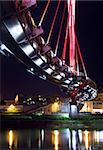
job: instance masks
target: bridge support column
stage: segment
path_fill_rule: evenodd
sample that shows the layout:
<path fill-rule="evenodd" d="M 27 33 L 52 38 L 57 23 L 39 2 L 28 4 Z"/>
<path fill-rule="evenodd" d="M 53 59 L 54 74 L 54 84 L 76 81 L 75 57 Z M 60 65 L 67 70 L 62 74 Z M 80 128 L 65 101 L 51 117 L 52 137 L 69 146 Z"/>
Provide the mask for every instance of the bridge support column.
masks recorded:
<path fill-rule="evenodd" d="M 77 117 L 78 115 L 78 108 L 76 104 L 70 103 L 70 116 L 73 117 Z"/>

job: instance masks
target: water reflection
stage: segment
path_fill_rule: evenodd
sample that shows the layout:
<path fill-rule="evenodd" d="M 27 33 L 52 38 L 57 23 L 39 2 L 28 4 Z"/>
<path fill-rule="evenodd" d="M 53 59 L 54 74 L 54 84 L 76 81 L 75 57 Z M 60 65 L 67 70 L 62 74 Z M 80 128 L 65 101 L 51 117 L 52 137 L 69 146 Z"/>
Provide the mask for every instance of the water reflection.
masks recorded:
<path fill-rule="evenodd" d="M 71 130 L 68 128 L 64 129 L 53 130 L 49 129 L 28 129 L 22 130 L 24 129 L 12 130 L 12 129 L 8 131 L 2 131 L 1 145 L 1 149 L 7 149 L 11 150 L 18 149 L 16 150 L 23 149 L 21 150 L 29 149 L 27 150 L 36 149 L 41 149 L 49 150 L 47 149 L 60 150 L 68 150 L 66 149 L 73 150 L 84 150 L 103 149 L 103 130 L 100 131 L 96 130 L 92 131 L 84 130 Z M 7 141 L 6 139 L 7 136 Z"/>
<path fill-rule="evenodd" d="M 58 145 L 59 147 L 59 135 L 60 137 L 59 132 L 58 130 L 54 130 L 52 133 L 52 143 L 54 146 L 55 150 L 58 150 L 59 149 Z"/>
<path fill-rule="evenodd" d="M 9 132 L 9 148 L 12 149 L 13 142 L 14 134 L 13 136 L 13 131 L 11 129 Z"/>
<path fill-rule="evenodd" d="M 85 148 L 88 149 L 90 145 L 89 144 L 89 133 L 86 129 L 86 131 L 84 131 L 84 136 Z"/>
<path fill-rule="evenodd" d="M 8 145 L 9 150 L 13 150 L 13 148 L 14 146 L 16 150 L 17 149 L 18 137 L 17 133 L 15 134 L 16 133 L 12 130 L 9 130 L 7 136 L 8 141 L 7 139 L 8 143 L 9 147 Z"/>

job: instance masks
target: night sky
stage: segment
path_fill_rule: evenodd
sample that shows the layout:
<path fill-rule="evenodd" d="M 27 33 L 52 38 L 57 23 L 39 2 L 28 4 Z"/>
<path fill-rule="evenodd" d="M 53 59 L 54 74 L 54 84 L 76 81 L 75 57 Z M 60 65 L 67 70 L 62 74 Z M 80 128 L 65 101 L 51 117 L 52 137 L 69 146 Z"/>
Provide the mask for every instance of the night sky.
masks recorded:
<path fill-rule="evenodd" d="M 78 1 L 76 7 L 76 31 L 78 39 L 82 54 L 84 59 L 87 72 L 89 77 L 95 81 L 98 86 L 99 86 L 103 85 L 103 33 L 103 2 L 101 1 Z M 1 62 L 1 94 L 0 92 L 1 99 L 5 99 L 14 98 L 15 94 L 20 93 L 26 95 L 39 94 L 43 94 L 47 96 L 60 95 L 61 93 L 59 87 L 55 85 L 48 81 L 44 81 L 33 75 L 27 72 L 23 65 L 15 58 L 11 57 L 6 57 L 0 54 Z M 44 38 L 46 38 L 48 34 L 50 27 L 51 22 L 50 18 L 52 18 L 52 11 L 56 6 L 56 2 L 51 2 L 54 3 L 50 7 L 47 17 L 44 23 L 43 24 L 44 32 L 45 30 Z M 38 6 L 37 10 L 31 12 L 32 16 L 35 11 L 34 18 L 36 15 L 37 23 L 40 18 L 39 14 L 44 9 L 40 10 L 46 5 L 42 4 Z M 56 39 L 58 39 L 54 36 L 56 36 L 58 31 L 58 27 L 56 27 L 51 40 L 51 47 L 55 48 Z M 62 45 L 59 45 L 60 52 L 59 50 L 58 54 L 60 57 L 62 50 Z M 63 4 L 60 9 L 59 16 L 62 12 Z M 60 21 L 60 17 L 57 21 L 56 26 Z M 63 34 L 61 40 L 60 44 L 61 43 L 63 42 Z M 64 28 L 65 26 L 65 21 L 64 23 Z"/>

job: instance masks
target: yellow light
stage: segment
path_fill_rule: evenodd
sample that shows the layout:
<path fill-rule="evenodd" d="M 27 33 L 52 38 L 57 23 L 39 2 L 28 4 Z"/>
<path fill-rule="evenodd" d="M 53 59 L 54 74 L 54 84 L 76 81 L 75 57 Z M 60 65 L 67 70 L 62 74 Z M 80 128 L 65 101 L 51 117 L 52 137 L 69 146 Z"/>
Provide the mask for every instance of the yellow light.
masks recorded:
<path fill-rule="evenodd" d="M 84 132 L 85 136 L 85 146 L 86 150 L 89 148 L 89 142 L 88 131 L 87 130 Z"/>
<path fill-rule="evenodd" d="M 17 105 L 19 98 L 19 96 L 17 94 L 15 98 L 15 102 Z"/>
<path fill-rule="evenodd" d="M 17 108 L 12 104 L 7 108 L 7 112 L 17 112 Z"/>
<path fill-rule="evenodd" d="M 59 111 L 59 104 L 60 103 L 56 102 L 52 104 L 52 112 L 55 112 Z"/>
<path fill-rule="evenodd" d="M 55 148 L 55 150 L 58 150 L 59 149 L 58 144 L 59 146 L 59 131 L 58 130 L 54 130 L 52 134 L 52 142 Z"/>
<path fill-rule="evenodd" d="M 12 149 L 13 141 L 14 137 L 13 132 L 11 129 L 9 132 L 9 148 Z"/>

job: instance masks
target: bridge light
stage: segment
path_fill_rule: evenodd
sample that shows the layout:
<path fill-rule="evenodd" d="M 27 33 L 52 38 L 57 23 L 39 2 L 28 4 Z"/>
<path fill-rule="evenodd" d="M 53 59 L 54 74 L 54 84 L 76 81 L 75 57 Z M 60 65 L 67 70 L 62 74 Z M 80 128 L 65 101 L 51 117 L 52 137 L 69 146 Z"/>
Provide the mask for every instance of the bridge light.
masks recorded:
<path fill-rule="evenodd" d="M 74 84 L 74 87 L 78 87 L 79 85 L 78 84 Z"/>
<path fill-rule="evenodd" d="M 59 74 L 64 77 L 65 77 L 65 74 L 62 72 Z"/>
<path fill-rule="evenodd" d="M 12 54 L 14 54 L 3 44 L 2 43 L 0 47 L 2 51 L 5 50 Z"/>
<path fill-rule="evenodd" d="M 71 81 L 74 79 L 72 77 L 68 79 Z"/>
<path fill-rule="evenodd" d="M 33 46 L 36 50 L 37 49 L 37 45 L 34 41 Z"/>
<path fill-rule="evenodd" d="M 58 75 L 53 78 L 55 78 L 59 80 L 63 77 L 62 76 Z"/>
<path fill-rule="evenodd" d="M 68 80 L 63 81 L 68 84 L 71 82 Z"/>
<path fill-rule="evenodd" d="M 43 60 L 39 58 L 33 62 L 35 63 L 35 64 L 40 67 L 43 63 Z"/>
<path fill-rule="evenodd" d="M 28 56 L 34 51 L 33 47 L 29 44 L 24 45 L 26 46 L 21 46 L 23 45 L 20 46 L 23 50 L 26 55 Z"/>
<path fill-rule="evenodd" d="M 43 56 L 40 57 L 44 60 L 42 61 L 46 61 L 44 62 L 47 63 L 47 59 Z"/>
<path fill-rule="evenodd" d="M 34 69 L 32 68 L 29 70 L 34 71 Z"/>
<path fill-rule="evenodd" d="M 48 72 L 46 73 L 50 74 L 54 71 L 50 68 L 46 69 L 45 72 Z"/>

